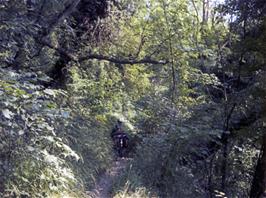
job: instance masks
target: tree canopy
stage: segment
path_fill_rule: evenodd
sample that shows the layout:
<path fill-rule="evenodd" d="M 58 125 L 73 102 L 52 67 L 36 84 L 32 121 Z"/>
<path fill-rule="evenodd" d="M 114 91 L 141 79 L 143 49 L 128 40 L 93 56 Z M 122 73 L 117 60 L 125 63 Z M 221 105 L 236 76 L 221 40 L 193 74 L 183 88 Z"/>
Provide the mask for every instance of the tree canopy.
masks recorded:
<path fill-rule="evenodd" d="M 121 120 L 125 131 L 129 136 L 128 165 L 113 182 L 110 197 L 240 197 L 261 198 L 266 196 L 266 80 L 265 76 L 266 42 L 266 2 L 262 0 L 225 0 L 224 2 L 212 0 L 53 0 L 1 0 L 0 5 L 0 190 L 0 197 L 63 197 L 90 197 L 97 180 L 103 172 L 109 169 L 116 158 L 110 134 L 117 120 Z"/>

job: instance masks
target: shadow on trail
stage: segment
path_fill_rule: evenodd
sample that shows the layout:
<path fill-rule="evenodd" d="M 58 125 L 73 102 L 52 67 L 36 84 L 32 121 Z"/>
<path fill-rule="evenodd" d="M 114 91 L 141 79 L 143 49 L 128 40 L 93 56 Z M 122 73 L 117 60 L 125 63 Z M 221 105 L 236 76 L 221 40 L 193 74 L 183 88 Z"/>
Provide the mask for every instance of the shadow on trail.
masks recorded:
<path fill-rule="evenodd" d="M 111 198 L 111 192 L 113 184 L 115 180 L 123 171 L 126 167 L 131 158 L 118 158 L 117 160 L 113 162 L 113 164 L 110 169 L 107 170 L 104 174 L 99 177 L 98 181 L 97 181 L 93 190 L 87 192 L 88 198 Z"/>

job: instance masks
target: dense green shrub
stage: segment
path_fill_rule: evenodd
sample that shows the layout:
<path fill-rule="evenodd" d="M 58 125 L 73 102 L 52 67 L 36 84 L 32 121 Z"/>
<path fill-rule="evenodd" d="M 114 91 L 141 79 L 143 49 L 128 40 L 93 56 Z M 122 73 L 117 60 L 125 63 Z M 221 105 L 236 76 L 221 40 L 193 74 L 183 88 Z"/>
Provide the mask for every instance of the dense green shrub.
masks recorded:
<path fill-rule="evenodd" d="M 1 192 L 4 195 L 14 196 L 39 197 L 47 197 L 57 194 L 62 197 L 66 193 L 71 193 L 82 192 L 83 186 L 92 187 L 97 174 L 108 166 L 111 157 L 110 150 L 110 142 L 106 133 L 108 130 L 107 123 L 97 121 L 95 117 L 85 117 L 76 111 L 72 110 L 68 104 L 69 95 L 66 91 L 49 89 L 37 84 L 40 81 L 49 81 L 50 78 L 41 73 L 21 73 L 10 70 L 1 69 L 0 86 L 1 123 L 0 164 L 1 178 L 0 176 Z"/>

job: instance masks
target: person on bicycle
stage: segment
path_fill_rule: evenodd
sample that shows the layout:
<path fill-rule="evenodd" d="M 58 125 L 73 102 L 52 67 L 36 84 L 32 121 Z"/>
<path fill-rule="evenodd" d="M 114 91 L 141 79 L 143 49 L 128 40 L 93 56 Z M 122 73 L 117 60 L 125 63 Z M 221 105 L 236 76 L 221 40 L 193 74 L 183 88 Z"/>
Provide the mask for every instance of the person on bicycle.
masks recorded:
<path fill-rule="evenodd" d="M 118 152 L 121 152 L 121 149 L 126 149 L 128 147 L 128 143 L 129 139 L 127 135 L 122 129 L 122 123 L 119 119 L 117 122 L 117 123 L 113 129 L 111 133 L 111 137 L 114 143 L 115 148 L 118 149 Z"/>
<path fill-rule="evenodd" d="M 111 135 L 111 137 L 114 141 L 114 137 L 118 134 L 123 133 L 122 128 L 122 122 L 119 120 L 118 120 L 116 125 L 115 126 L 112 130 Z"/>

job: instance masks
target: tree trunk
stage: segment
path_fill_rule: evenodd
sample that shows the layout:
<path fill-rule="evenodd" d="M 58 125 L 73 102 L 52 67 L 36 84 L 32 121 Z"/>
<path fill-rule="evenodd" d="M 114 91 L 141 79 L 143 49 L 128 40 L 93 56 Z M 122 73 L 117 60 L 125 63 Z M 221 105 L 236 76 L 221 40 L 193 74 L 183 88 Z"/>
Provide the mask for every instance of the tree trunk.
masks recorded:
<path fill-rule="evenodd" d="M 202 3 L 203 3 L 202 6 L 202 11 L 203 9 L 202 14 L 202 23 L 205 24 L 208 22 L 209 14 L 209 0 L 203 0 Z"/>
<path fill-rule="evenodd" d="M 70 58 L 62 54 L 60 54 L 60 56 L 58 60 L 56 62 L 54 67 L 49 73 L 49 75 L 53 80 L 50 85 L 51 87 L 58 88 L 65 88 L 66 84 L 68 78 L 66 74 L 66 70 L 64 73 L 64 68 L 65 70 L 68 64 L 71 60 Z"/>
<path fill-rule="evenodd" d="M 256 167 L 255 172 L 252 183 L 250 194 L 250 198 L 261 198 L 266 197 L 266 132 L 263 137 L 263 140 L 259 158 Z"/>

